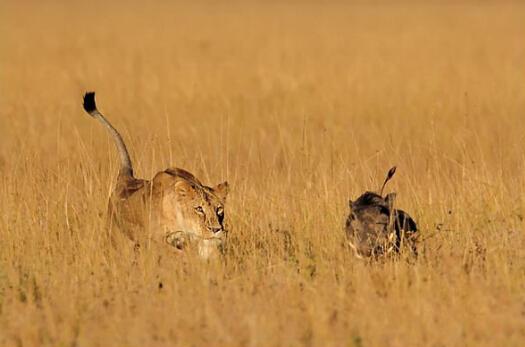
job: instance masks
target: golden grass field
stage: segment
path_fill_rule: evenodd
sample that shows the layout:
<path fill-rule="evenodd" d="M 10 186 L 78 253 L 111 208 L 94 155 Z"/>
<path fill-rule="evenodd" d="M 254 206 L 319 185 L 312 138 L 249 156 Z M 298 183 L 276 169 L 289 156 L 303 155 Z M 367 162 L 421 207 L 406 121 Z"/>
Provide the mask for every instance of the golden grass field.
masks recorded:
<path fill-rule="evenodd" d="M 244 2 L 221 4 L 211 1 L 198 4 L 73 2 L 0 2 L 0 346 L 525 346 L 525 4 L 517 2 L 452 2 L 440 5 L 417 2 Z M 109 248 L 105 226 L 107 200 L 117 174 L 118 162 L 115 148 L 103 128 L 84 113 L 81 106 L 82 94 L 95 89 L 100 110 L 120 129 L 130 149 L 138 177 L 150 178 L 158 171 L 172 165 L 192 171 L 208 185 L 227 180 L 232 184 L 226 211 L 230 229 L 227 255 L 219 261 L 207 263 L 188 257 L 161 257 L 147 250 L 135 256 L 132 250 Z M 370 263 L 356 259 L 346 246 L 343 228 L 349 201 L 366 190 L 377 190 L 390 166 L 397 165 L 398 172 L 386 190 L 398 192 L 397 206 L 409 212 L 419 224 L 422 240 L 419 257 Z"/>

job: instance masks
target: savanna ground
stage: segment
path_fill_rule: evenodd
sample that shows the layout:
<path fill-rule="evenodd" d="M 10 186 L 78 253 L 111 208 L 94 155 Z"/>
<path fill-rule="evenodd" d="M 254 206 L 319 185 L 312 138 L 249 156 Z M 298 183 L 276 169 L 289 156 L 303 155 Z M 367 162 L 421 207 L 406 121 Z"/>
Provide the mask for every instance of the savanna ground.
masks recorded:
<path fill-rule="evenodd" d="M 525 118 L 525 4 L 496 2 L 433 4 L 414 3 L 316 3 L 310 2 L 216 4 L 118 3 L 0 2 L 0 178 L 0 346 L 525 346 Z M 226 208 L 230 232 L 228 252 L 222 261 L 209 264 L 190 258 L 160 257 L 147 251 L 135 256 L 130 249 L 110 249 L 104 227 L 107 201 L 118 168 L 115 150 L 104 129 L 81 110 L 81 95 L 88 90 L 97 90 L 99 107 L 122 132 L 130 148 L 138 176 L 148 178 L 170 164 L 189 169 L 209 185 L 228 179 L 232 188 Z M 377 189 L 389 167 L 395 164 L 399 170 L 386 191 L 398 191 L 397 206 L 410 212 L 419 224 L 423 240 L 417 260 L 407 258 L 370 264 L 356 259 L 344 244 L 343 226 L 349 200 L 367 189 Z"/>

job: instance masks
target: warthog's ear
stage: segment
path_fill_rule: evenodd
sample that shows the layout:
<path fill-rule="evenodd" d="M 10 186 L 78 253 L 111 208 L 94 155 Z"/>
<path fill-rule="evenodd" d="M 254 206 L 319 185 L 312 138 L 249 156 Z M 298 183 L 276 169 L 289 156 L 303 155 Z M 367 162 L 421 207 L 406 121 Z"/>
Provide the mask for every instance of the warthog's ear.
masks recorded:
<path fill-rule="evenodd" d="M 388 193 L 385 198 L 385 202 L 386 202 L 389 209 L 393 209 L 395 200 L 397 195 L 396 193 Z"/>
<path fill-rule="evenodd" d="M 219 184 L 214 188 L 214 190 L 215 194 L 223 201 L 225 201 L 228 193 L 229 191 L 229 185 L 227 181 L 224 182 Z"/>
<path fill-rule="evenodd" d="M 184 197 L 193 198 L 195 194 L 195 190 L 192 185 L 188 182 L 184 180 L 179 180 L 175 183 L 174 187 L 176 192 L 180 197 Z"/>

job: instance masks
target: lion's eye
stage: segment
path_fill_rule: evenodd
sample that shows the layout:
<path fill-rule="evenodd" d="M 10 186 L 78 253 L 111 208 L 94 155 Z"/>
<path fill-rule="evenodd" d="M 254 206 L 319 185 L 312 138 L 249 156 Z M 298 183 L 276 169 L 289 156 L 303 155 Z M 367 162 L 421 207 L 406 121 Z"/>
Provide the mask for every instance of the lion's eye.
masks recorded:
<path fill-rule="evenodd" d="M 224 212 L 222 207 L 218 207 L 217 210 L 217 215 L 219 216 L 223 216 Z"/>
<path fill-rule="evenodd" d="M 199 206 L 195 207 L 195 209 L 196 213 L 200 214 L 204 214 L 204 210 L 203 209 L 201 206 Z"/>

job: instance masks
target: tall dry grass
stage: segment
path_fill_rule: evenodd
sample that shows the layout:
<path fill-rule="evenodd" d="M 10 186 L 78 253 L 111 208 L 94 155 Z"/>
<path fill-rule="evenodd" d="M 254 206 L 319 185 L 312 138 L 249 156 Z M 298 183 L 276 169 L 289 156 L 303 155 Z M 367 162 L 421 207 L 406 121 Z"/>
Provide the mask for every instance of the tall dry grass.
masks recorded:
<path fill-rule="evenodd" d="M 276 3 L 182 4 L 20 2 L 0 3 L 0 177 L 0 346 L 523 346 L 525 342 L 525 230 L 524 226 L 525 148 L 525 6 L 519 3 L 473 2 L 462 4 L 303 2 Z M 227 207 L 230 234 L 229 251 L 223 261 L 207 264 L 191 259 L 160 257 L 147 251 L 135 257 L 129 249 L 108 249 L 104 229 L 105 208 L 118 166 L 114 148 L 103 129 L 81 111 L 81 93 L 96 89 L 100 108 L 121 130 L 131 150 L 138 176 L 147 178 L 169 165 L 187 168 L 209 185 L 227 179 L 232 187 Z M 378 187 L 387 169 L 395 163 L 399 171 L 387 190 L 398 192 L 398 206 L 410 212 L 418 222 L 424 241 L 417 261 L 401 260 L 370 264 L 357 260 L 344 245 L 343 227 L 348 199 Z"/>

